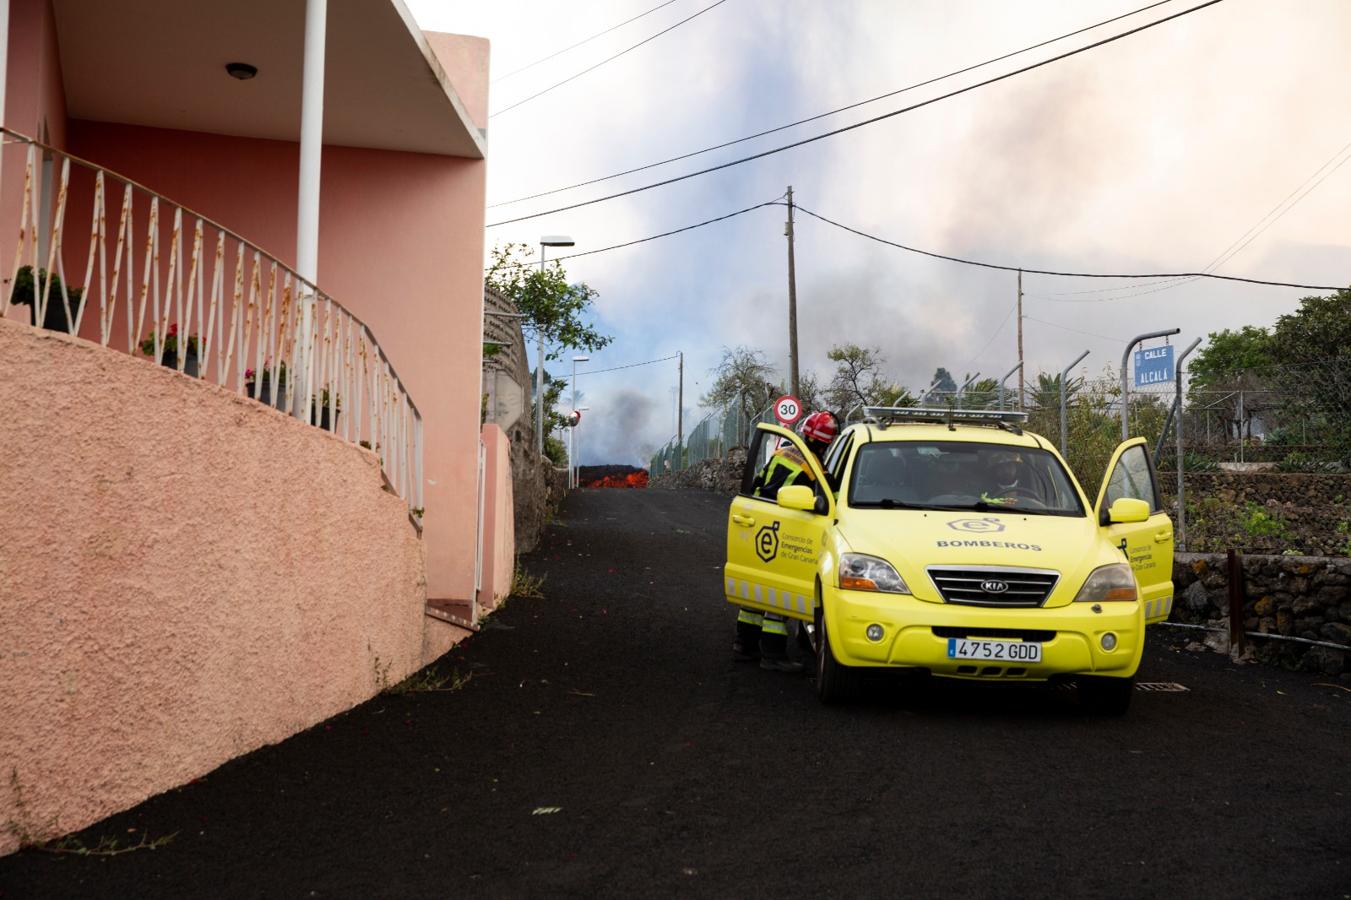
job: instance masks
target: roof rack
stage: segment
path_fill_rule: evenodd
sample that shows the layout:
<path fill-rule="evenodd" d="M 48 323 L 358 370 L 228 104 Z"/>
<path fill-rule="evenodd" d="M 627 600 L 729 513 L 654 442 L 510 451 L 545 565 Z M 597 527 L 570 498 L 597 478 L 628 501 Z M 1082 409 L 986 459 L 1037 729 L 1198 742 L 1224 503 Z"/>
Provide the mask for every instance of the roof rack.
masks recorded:
<path fill-rule="evenodd" d="M 922 423 L 944 423 L 953 431 L 957 424 L 997 427 L 1021 435 L 1022 425 L 1028 418 L 1027 413 L 1018 411 L 942 409 L 937 408 L 872 406 L 864 405 L 862 409 L 865 422 L 873 422 L 885 427 L 903 422 Z"/>

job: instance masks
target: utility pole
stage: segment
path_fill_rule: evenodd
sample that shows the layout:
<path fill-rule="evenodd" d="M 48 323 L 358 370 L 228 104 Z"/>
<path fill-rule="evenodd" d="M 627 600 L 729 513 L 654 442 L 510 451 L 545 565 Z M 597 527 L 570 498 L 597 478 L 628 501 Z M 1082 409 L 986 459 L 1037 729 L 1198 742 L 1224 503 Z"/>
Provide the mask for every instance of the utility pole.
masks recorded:
<path fill-rule="evenodd" d="M 785 229 L 788 247 L 789 350 L 790 362 L 790 389 L 793 397 L 800 397 L 800 389 L 798 355 L 798 343 L 795 274 L 793 202 L 793 190 L 790 184 L 787 189 L 787 199 L 788 217 Z"/>
<path fill-rule="evenodd" d="M 1022 270 L 1020 269 L 1017 276 L 1017 304 L 1016 308 L 1017 326 L 1018 388 L 1019 386 L 1017 407 L 1020 411 L 1025 408 L 1025 403 L 1023 331 L 1023 318 L 1022 303 L 1023 299 L 1022 282 Z"/>
<path fill-rule="evenodd" d="M 678 389 L 677 412 L 677 446 L 683 446 L 683 351 L 680 351 L 678 358 Z"/>

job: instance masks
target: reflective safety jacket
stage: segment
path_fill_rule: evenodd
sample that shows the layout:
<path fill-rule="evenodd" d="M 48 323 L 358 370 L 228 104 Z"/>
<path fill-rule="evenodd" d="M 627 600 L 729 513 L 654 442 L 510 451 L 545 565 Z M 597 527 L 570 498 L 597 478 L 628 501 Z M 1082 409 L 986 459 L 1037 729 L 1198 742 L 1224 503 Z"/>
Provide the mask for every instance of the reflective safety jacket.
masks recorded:
<path fill-rule="evenodd" d="M 775 498 L 781 487 L 792 485 L 812 485 L 815 480 L 814 476 L 802 454 L 793 445 L 786 445 L 774 453 L 757 480 L 759 484 L 756 495 L 769 499 Z"/>

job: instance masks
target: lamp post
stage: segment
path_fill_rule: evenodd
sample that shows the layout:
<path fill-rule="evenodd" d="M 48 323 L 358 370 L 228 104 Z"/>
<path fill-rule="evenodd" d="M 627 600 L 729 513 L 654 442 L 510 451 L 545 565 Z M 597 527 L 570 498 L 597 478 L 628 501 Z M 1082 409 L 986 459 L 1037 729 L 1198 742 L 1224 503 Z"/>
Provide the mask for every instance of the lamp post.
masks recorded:
<path fill-rule="evenodd" d="M 542 456 L 544 448 L 544 430 L 543 426 L 544 410 L 544 375 L 543 366 L 544 362 L 545 340 L 543 330 L 538 328 L 538 351 L 537 358 L 535 427 L 536 425 L 537 450 Z M 541 257 L 540 262 L 540 275 L 544 273 L 546 247 L 568 247 L 575 246 L 575 242 L 571 237 L 560 235 L 547 235 L 540 238 Z"/>
<path fill-rule="evenodd" d="M 569 484 L 570 489 L 578 487 L 577 478 L 577 467 L 574 454 L 576 424 L 569 429 L 569 442 L 568 455 L 570 471 Z M 589 356 L 582 355 L 572 357 L 572 366 L 571 397 L 570 408 L 576 411 L 576 388 L 575 383 L 577 362 L 589 362 Z"/>
<path fill-rule="evenodd" d="M 575 436 L 576 430 L 580 423 L 580 413 L 591 410 L 589 406 L 585 406 L 574 409 L 579 415 L 579 419 L 577 424 L 572 427 L 571 431 Z M 579 461 L 575 468 L 576 475 L 575 480 L 575 486 L 580 488 L 580 466 Z M 572 466 L 572 462 L 571 456 L 569 461 Z"/>

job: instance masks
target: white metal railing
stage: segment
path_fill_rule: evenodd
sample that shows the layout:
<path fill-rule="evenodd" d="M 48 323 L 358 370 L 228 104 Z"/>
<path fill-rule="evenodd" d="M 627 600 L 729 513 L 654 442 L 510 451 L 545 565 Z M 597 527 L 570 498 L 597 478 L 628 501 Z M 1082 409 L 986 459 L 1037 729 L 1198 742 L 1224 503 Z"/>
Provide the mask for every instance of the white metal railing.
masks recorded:
<path fill-rule="evenodd" d="M 125 337 L 127 352 L 204 379 L 295 415 L 378 453 L 385 478 L 420 520 L 423 506 L 422 418 L 393 366 L 364 323 L 312 283 L 247 239 L 135 182 L 2 127 L 4 153 L 25 152 L 23 192 L 9 284 L 0 295 L 0 318 L 15 302 L 32 304 L 34 324 L 48 323 L 51 305 L 63 329 L 113 348 Z M 89 230 L 71 242 L 64 240 L 68 228 L 78 228 L 88 214 Z M 68 271 L 83 275 L 77 288 L 69 284 Z M 85 319 L 97 315 L 96 330 Z"/>

